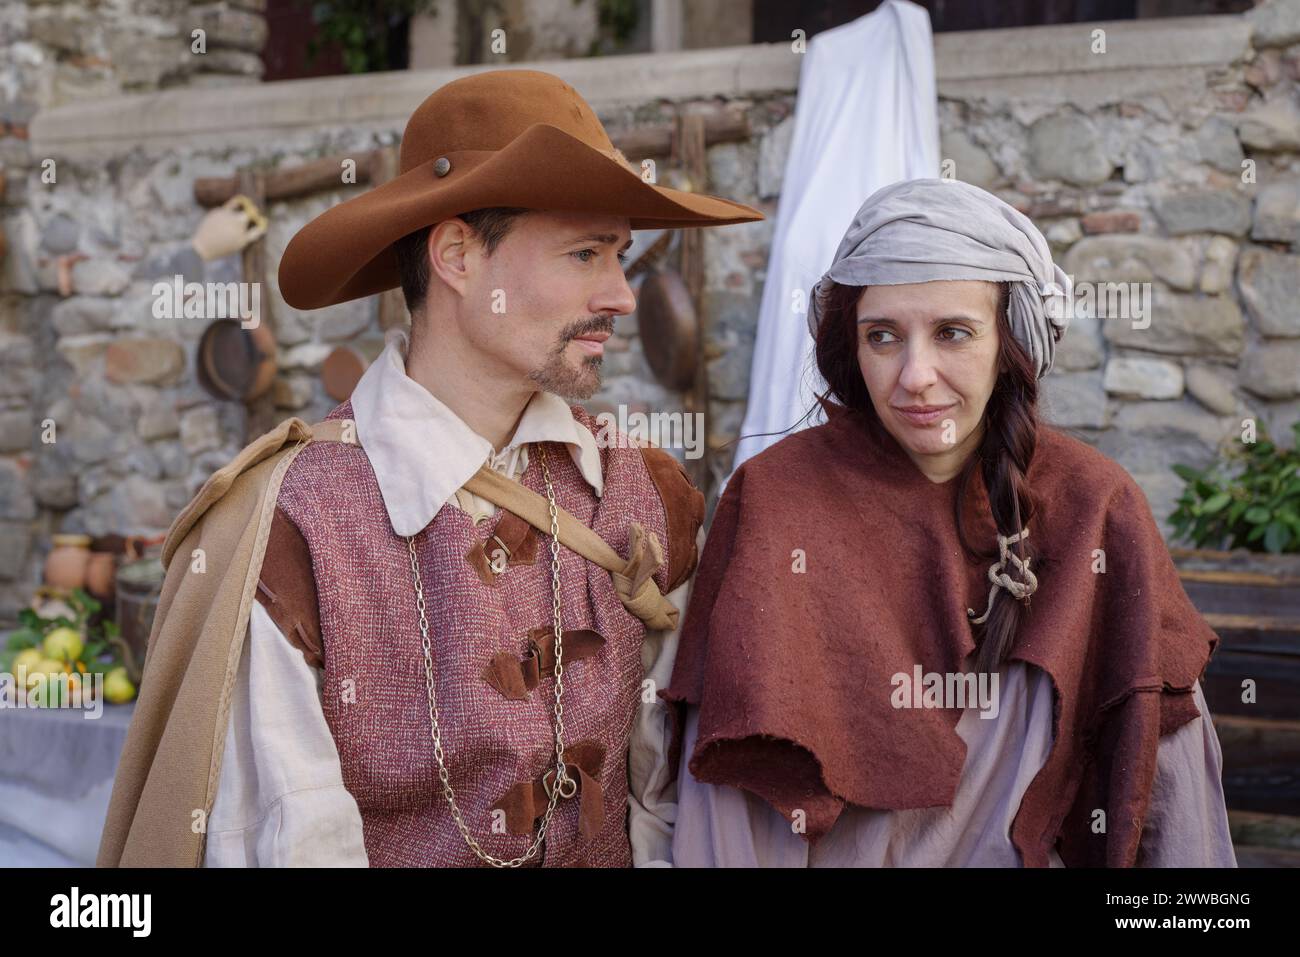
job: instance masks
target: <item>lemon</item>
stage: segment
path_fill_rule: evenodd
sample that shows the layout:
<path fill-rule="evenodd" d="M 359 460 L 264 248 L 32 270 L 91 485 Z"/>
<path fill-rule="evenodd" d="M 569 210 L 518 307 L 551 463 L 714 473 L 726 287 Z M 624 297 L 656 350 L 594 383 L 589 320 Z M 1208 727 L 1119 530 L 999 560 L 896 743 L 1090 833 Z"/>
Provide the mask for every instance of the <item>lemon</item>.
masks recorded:
<path fill-rule="evenodd" d="M 19 669 L 25 669 L 25 677 L 33 674 L 44 657 L 43 652 L 38 648 L 29 648 L 17 653 L 10 667 L 15 678 L 24 677 L 24 673 Z"/>
<path fill-rule="evenodd" d="M 64 663 L 47 658 L 37 663 L 34 670 L 29 671 L 27 681 L 29 694 L 35 697 L 35 702 L 44 707 L 56 706 L 63 692 L 63 686 L 56 676 L 64 674 Z"/>
<path fill-rule="evenodd" d="M 136 690 L 128 676 L 125 667 L 118 667 L 109 671 L 105 676 L 104 695 L 109 702 L 117 704 L 130 702 L 135 696 Z"/>
<path fill-rule="evenodd" d="M 29 672 L 29 685 L 33 675 L 44 677 L 64 673 L 64 666 L 63 662 L 46 657 L 40 660 Z"/>
<path fill-rule="evenodd" d="M 84 642 L 80 631 L 67 627 L 60 627 L 51 631 L 44 639 L 44 651 L 47 658 L 56 659 L 62 661 L 78 659 L 84 649 Z"/>

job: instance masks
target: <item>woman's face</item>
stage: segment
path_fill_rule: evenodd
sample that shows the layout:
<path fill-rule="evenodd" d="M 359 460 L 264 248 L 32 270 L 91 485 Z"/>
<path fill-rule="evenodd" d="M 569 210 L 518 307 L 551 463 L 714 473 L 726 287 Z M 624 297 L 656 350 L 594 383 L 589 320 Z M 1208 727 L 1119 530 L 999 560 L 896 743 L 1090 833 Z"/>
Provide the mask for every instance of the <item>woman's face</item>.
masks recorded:
<path fill-rule="evenodd" d="M 998 375 L 997 283 L 976 280 L 955 280 L 866 287 L 857 305 L 858 362 L 879 420 L 932 482 L 943 482 L 955 476 L 982 439 L 982 416 Z"/>

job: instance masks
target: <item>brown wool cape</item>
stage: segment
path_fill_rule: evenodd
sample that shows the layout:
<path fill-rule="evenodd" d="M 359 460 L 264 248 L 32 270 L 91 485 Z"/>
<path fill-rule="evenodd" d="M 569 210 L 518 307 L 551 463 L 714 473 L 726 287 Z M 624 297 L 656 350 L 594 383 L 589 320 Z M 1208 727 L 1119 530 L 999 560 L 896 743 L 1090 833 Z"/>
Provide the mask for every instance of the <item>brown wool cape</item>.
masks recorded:
<path fill-rule="evenodd" d="M 953 508 L 958 482 L 931 484 L 881 425 L 826 401 L 827 423 L 787 437 L 737 469 L 716 509 L 684 624 L 670 686 L 659 694 L 675 706 L 672 768 L 680 757 L 685 702 L 700 707 L 698 740 L 688 768 L 702 782 L 737 786 L 758 795 L 791 820 L 802 810 L 810 843 L 827 833 L 847 803 L 880 810 L 951 805 L 967 748 L 956 732 L 960 708 L 893 708 L 894 674 L 959 673 L 976 643 L 967 608 L 982 614 L 988 598 L 990 557 L 971 557 L 959 543 Z M 1188 599 L 1142 491 L 1121 467 L 1079 440 L 1042 424 L 1028 478 L 1037 509 L 1029 523 L 1038 583 L 1010 656 L 1047 671 L 1054 686 L 1053 748 L 1023 798 L 1010 834 L 1026 866 L 1047 866 L 1054 846 L 1067 866 L 1134 866 L 1155 771 L 1158 739 L 1198 716 L 1192 693 L 1218 640 Z M 979 474 L 967 490 L 966 539 L 979 549 L 997 538 Z"/>

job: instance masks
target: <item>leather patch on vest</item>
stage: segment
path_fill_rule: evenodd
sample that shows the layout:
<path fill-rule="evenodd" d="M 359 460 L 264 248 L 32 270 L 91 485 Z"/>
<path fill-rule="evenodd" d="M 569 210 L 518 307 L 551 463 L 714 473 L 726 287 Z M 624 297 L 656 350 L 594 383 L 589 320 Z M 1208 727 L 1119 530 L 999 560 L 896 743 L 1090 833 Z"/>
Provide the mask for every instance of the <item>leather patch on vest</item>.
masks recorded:
<path fill-rule="evenodd" d="M 664 450 L 652 447 L 644 447 L 640 450 L 665 510 L 669 540 L 667 544 L 669 592 L 681 585 L 694 572 L 698 559 L 696 543 L 698 529 L 703 524 L 705 513 L 705 500 L 703 495 L 693 484 L 676 458 Z"/>
<path fill-rule="evenodd" d="M 316 589 L 309 548 L 300 531 L 278 506 L 275 511 L 259 578 L 256 597 L 288 641 L 301 651 L 308 664 L 316 668 L 324 668 L 324 656 Z"/>
<path fill-rule="evenodd" d="M 599 834 L 604 823 L 603 790 L 599 777 L 605 754 L 605 746 L 589 739 L 565 747 L 565 764 L 569 774 L 578 781 L 579 821 L 579 837 L 584 843 L 592 840 Z M 532 833 L 549 805 L 547 789 L 554 780 L 556 770 L 553 764 L 534 781 L 517 783 L 494 804 L 492 809 L 505 811 L 505 826 L 508 834 L 525 835 Z"/>
<path fill-rule="evenodd" d="M 472 546 L 466 555 L 466 559 L 485 585 L 495 585 L 496 577 L 511 565 L 532 565 L 536 561 L 538 542 L 536 531 L 531 524 L 508 510 L 503 510 L 491 536 L 480 546 Z"/>
<path fill-rule="evenodd" d="M 482 673 L 483 679 L 509 700 L 526 700 L 542 679 L 553 676 L 555 663 L 553 630 L 551 625 L 530 630 L 527 641 L 527 650 L 522 660 L 510 652 L 497 652 Z M 564 632 L 564 659 L 566 663 L 594 656 L 603 648 L 606 639 L 597 632 L 592 630 L 573 630 Z"/>

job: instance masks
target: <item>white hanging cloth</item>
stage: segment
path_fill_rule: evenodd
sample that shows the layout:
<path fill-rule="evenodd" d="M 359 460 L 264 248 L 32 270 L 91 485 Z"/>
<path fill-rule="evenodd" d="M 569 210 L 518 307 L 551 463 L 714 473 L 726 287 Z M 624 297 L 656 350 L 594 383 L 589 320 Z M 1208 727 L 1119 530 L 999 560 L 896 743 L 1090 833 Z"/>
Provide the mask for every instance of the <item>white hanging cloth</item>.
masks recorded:
<path fill-rule="evenodd" d="M 814 395 L 825 387 L 816 368 L 806 321 L 806 296 L 831 263 L 836 248 L 862 203 L 876 190 L 898 180 L 939 176 L 939 145 L 932 35 L 928 11 L 906 0 L 887 0 L 875 12 L 811 38 L 801 69 L 792 141 L 779 200 L 752 361 L 747 412 L 732 468 L 778 440 L 798 421 L 803 428 L 823 420 Z"/>

